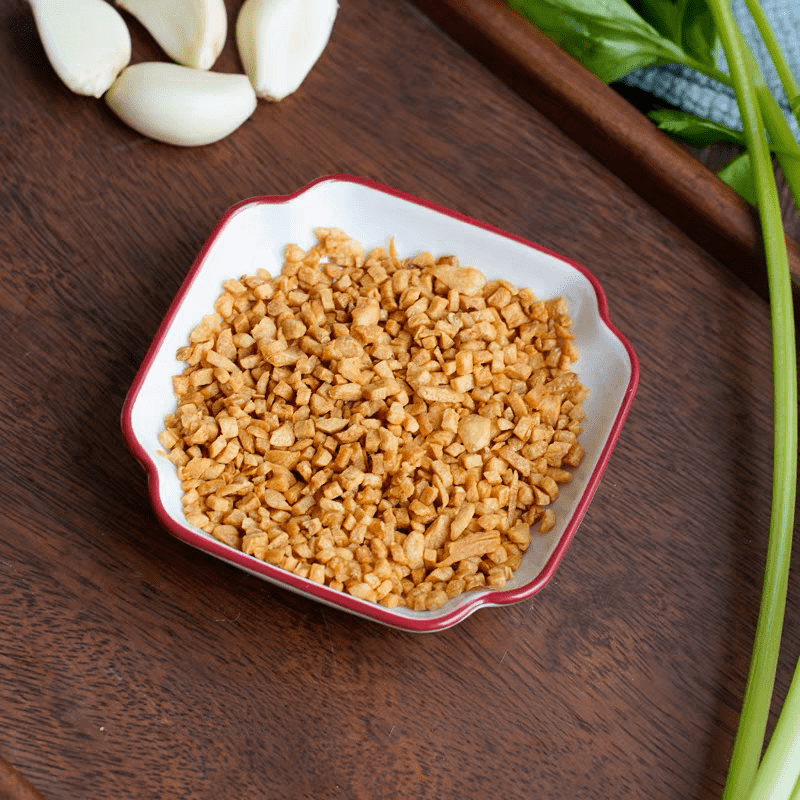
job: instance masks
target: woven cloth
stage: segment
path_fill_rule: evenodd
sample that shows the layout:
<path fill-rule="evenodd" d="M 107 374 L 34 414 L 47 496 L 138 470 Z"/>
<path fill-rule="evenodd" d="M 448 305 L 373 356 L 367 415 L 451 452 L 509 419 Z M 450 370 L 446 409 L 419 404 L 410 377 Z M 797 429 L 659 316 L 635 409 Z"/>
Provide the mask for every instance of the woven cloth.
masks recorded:
<path fill-rule="evenodd" d="M 623 83 L 639 88 L 668 103 L 695 115 L 741 130 L 742 124 L 733 90 L 726 87 L 686 67 L 672 67 L 639 69 L 624 78 Z M 800 0 L 761 0 L 761 4 L 770 22 L 795 77 L 800 83 Z M 732 0 L 734 14 L 762 69 L 766 82 L 788 115 L 790 124 L 796 136 L 800 133 L 796 122 L 791 115 L 785 92 L 756 25 L 743 0 Z M 728 69 L 723 54 L 719 53 L 719 67 L 727 73 Z"/>

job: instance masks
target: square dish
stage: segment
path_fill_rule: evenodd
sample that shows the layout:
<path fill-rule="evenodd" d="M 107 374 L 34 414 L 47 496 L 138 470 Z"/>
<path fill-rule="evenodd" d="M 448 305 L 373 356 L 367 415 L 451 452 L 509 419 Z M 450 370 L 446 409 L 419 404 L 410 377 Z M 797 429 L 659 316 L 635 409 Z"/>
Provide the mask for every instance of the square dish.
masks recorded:
<path fill-rule="evenodd" d="M 122 430 L 130 448 L 147 472 L 152 503 L 161 523 L 179 539 L 252 574 L 317 601 L 396 628 L 418 632 L 440 631 L 461 621 L 479 608 L 517 603 L 534 595 L 548 583 L 570 544 L 594 494 L 629 411 L 638 383 L 638 362 L 630 344 L 611 323 L 605 296 L 597 280 L 583 267 L 506 232 L 371 181 L 349 176 L 324 177 L 290 196 L 252 198 L 235 205 L 224 216 L 201 251 L 163 321 L 128 393 L 122 412 Z M 502 589 L 475 590 L 455 597 L 436 611 L 417 611 L 374 604 L 276 567 L 227 545 L 188 523 L 183 513 L 181 485 L 174 465 L 163 455 L 159 438 L 166 416 L 176 409 L 171 378 L 184 370 L 176 355 L 202 317 L 212 312 L 224 281 L 267 268 L 274 276 L 281 272 L 286 244 L 295 243 L 306 249 L 313 244 L 317 227 L 339 227 L 370 250 L 395 238 L 399 253 L 412 256 L 427 251 L 437 255 L 456 255 L 462 264 L 482 271 L 489 280 L 504 279 L 544 300 L 563 296 L 567 301 L 580 357 L 575 369 L 582 384 L 591 391 L 585 406 L 588 419 L 580 440 L 586 455 L 572 482 L 564 485 L 557 503 L 557 523 L 549 533 L 536 533 L 512 580 Z"/>

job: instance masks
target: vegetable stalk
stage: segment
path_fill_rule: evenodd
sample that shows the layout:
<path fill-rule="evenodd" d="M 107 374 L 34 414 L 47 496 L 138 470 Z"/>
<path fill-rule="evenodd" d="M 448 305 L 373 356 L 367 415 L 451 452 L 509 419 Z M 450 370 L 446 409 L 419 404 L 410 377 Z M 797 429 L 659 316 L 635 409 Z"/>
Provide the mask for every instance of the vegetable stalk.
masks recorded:
<path fill-rule="evenodd" d="M 800 663 L 799 661 L 793 679 L 777 724 L 769 745 L 756 774 L 749 796 L 750 800 L 761 800 L 761 798 L 793 798 L 800 795 Z"/>
<path fill-rule="evenodd" d="M 777 156 L 788 185 L 792 193 L 796 205 L 800 210 L 800 147 L 787 121 L 783 111 L 765 82 L 762 72 L 749 46 L 737 26 L 736 33 L 751 81 L 752 90 L 759 107 L 763 126 L 769 134 L 770 143 Z M 735 79 L 724 73 L 705 71 L 708 76 L 736 91 Z M 749 0 L 749 3 L 757 4 L 757 0 Z"/>
<path fill-rule="evenodd" d="M 739 40 L 752 79 L 753 89 L 759 104 L 765 127 L 769 133 L 772 148 L 775 152 L 795 201 L 796 206 L 800 209 L 800 148 L 776 99 L 767 86 L 760 68 L 749 46 L 739 32 Z M 750 0 L 751 3 L 757 4 L 757 0 Z"/>
<path fill-rule="evenodd" d="M 800 90 L 778 41 L 760 2 L 756 0 L 746 0 L 746 4 L 757 26 L 786 93 L 793 115 L 800 121 Z"/>
<path fill-rule="evenodd" d="M 773 343 L 774 405 L 774 464 L 771 521 L 763 591 L 753 652 L 741 714 L 724 794 L 724 800 L 736 800 L 747 797 L 754 780 L 761 756 L 775 679 L 786 600 L 794 513 L 797 457 L 797 381 L 791 284 L 784 230 L 774 173 L 752 74 L 752 65 L 744 48 L 728 0 L 708 0 L 729 66 L 743 123 L 745 139 L 751 156 L 754 182 L 767 262 Z"/>

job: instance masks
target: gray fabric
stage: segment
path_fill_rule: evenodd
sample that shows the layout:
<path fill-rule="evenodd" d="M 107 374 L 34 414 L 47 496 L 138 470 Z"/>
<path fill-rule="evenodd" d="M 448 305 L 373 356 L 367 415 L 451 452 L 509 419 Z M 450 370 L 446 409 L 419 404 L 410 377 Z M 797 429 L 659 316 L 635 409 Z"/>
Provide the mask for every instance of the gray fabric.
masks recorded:
<path fill-rule="evenodd" d="M 741 130 L 741 120 L 733 91 L 685 67 L 672 67 L 639 69 L 623 79 L 622 83 L 644 90 L 668 103 L 695 115 Z M 769 19 L 795 77 L 800 83 L 800 0 L 760 0 Z M 733 11 L 740 26 L 762 68 L 766 82 L 788 114 L 795 135 L 800 134 L 796 121 L 790 114 L 785 92 L 756 25 L 743 0 L 732 0 Z M 724 56 L 720 51 L 719 67 L 728 73 Z"/>

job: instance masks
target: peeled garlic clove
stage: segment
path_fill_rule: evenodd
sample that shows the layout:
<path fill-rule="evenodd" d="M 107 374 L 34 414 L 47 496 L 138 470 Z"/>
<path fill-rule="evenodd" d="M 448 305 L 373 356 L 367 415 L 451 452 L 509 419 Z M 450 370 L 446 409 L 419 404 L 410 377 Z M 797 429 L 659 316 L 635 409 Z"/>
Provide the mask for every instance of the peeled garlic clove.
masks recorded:
<path fill-rule="evenodd" d="M 277 102 L 297 90 L 323 52 L 330 37 L 338 7 L 337 0 L 246 0 L 237 17 L 236 32 L 237 45 L 244 68 L 254 87 L 257 95 Z"/>
<path fill-rule="evenodd" d="M 109 88 L 121 70 L 129 63 L 131 55 L 131 40 L 126 24 L 119 13 L 103 0 L 30 0 L 37 28 L 48 58 L 59 77 L 69 89 L 78 94 L 99 97 Z"/>
<path fill-rule="evenodd" d="M 132 65 L 125 69 L 107 93 L 105 99 L 111 109 L 127 124 L 144 135 L 160 141 L 179 146 L 193 146 L 210 144 L 230 134 L 252 115 L 257 102 L 255 93 L 247 77 L 242 74 L 230 74 L 198 70 L 171 63 L 157 62 L 145 62 Z"/>
<path fill-rule="evenodd" d="M 224 0 L 117 0 L 117 5 L 131 13 L 146 28 L 168 56 L 180 64 L 199 69 L 210 69 L 219 55 L 224 45 L 227 32 L 227 17 Z"/>

